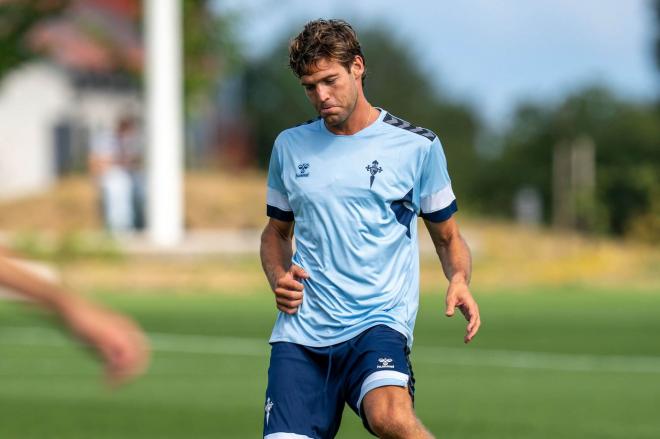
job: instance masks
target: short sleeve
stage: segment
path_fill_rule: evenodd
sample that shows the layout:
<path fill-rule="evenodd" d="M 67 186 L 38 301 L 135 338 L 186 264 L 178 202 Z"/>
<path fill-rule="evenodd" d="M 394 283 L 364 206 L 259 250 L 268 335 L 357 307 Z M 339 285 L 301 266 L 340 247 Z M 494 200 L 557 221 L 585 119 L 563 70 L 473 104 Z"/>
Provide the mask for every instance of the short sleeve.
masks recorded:
<path fill-rule="evenodd" d="M 289 203 L 287 192 L 282 180 L 282 168 L 281 159 L 278 150 L 277 143 L 273 148 L 270 159 L 267 184 L 267 194 L 266 198 L 267 208 L 267 216 L 276 219 L 283 221 L 294 221 L 294 216 Z"/>
<path fill-rule="evenodd" d="M 447 167 L 446 159 L 439 139 L 436 137 L 433 141 L 423 163 L 420 178 L 420 201 L 421 217 L 432 222 L 441 222 L 447 220 L 458 210 L 454 193 L 452 189 Z"/>

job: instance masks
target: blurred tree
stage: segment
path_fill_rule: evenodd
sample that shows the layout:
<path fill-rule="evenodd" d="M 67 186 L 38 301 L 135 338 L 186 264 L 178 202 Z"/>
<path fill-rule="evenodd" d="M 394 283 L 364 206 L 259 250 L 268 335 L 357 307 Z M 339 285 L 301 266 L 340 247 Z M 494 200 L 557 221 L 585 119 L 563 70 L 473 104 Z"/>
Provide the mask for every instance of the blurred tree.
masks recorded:
<path fill-rule="evenodd" d="M 139 0 L 126 0 L 122 2 L 106 0 L 6 0 L 0 3 L 0 77 L 19 64 L 40 55 L 67 62 L 58 58 L 58 47 L 52 47 L 65 42 L 53 38 L 57 32 L 46 35 L 43 39 L 50 40 L 42 44 L 30 44 L 29 38 L 36 30 L 40 30 L 57 21 L 66 23 L 68 29 L 95 43 L 115 59 L 110 69 L 139 76 L 142 71 L 142 56 L 140 47 L 139 57 L 131 62 L 121 59 L 122 45 L 127 45 L 126 33 L 137 31 L 142 13 Z M 234 17 L 212 13 L 209 0 L 182 0 L 183 22 L 184 88 L 187 110 L 191 109 L 199 100 L 210 95 L 219 79 L 232 73 L 240 64 L 240 56 L 231 25 Z M 98 16 L 109 12 L 123 19 L 122 24 L 112 20 L 101 21 Z M 85 65 L 70 65 L 69 67 L 85 69 Z M 96 12 L 90 15 L 89 10 Z"/>
<path fill-rule="evenodd" d="M 231 24 L 234 20 L 233 16 L 214 13 L 211 9 L 209 0 L 183 0 L 183 21 L 184 33 L 183 43 L 184 65 L 184 87 L 187 109 L 191 110 L 196 105 L 200 105 L 200 100 L 207 99 L 213 94 L 218 81 L 238 71 L 242 64 L 240 51 L 233 32 Z"/>
<path fill-rule="evenodd" d="M 360 32 L 360 39 L 365 55 L 368 73 L 365 83 L 365 93 L 369 101 L 416 125 L 433 130 L 441 140 L 447 156 L 454 189 L 460 200 L 469 201 L 476 188 L 472 184 L 479 167 L 474 145 L 479 121 L 471 109 L 442 95 L 421 68 L 410 48 L 393 40 L 391 34 L 378 30 Z M 280 131 L 317 116 L 307 99 L 297 79 L 288 67 L 288 41 L 282 41 L 267 57 L 248 66 L 245 80 L 246 112 L 258 150 L 259 163 L 263 166 L 267 164 L 274 139 Z"/>
<path fill-rule="evenodd" d="M 656 63 L 659 70 L 660 70 L 660 0 L 655 0 L 652 5 L 655 15 L 655 34 L 654 49 Z"/>
<path fill-rule="evenodd" d="M 37 24 L 45 18 L 60 14 L 69 4 L 68 0 L 7 0 L 0 3 L 0 80 L 4 77 L 8 72 L 22 63 L 34 58 L 37 54 L 28 46 L 27 37 Z"/>
<path fill-rule="evenodd" d="M 503 136 L 504 150 L 500 156 L 491 160 L 480 176 L 480 185 L 485 188 L 497 188 L 490 191 L 482 191 L 479 198 L 485 211 L 509 213 L 516 191 L 522 186 L 533 186 L 541 192 L 545 206 L 551 206 L 553 149 L 560 143 L 573 141 L 583 136 L 591 138 L 596 144 L 596 202 L 591 213 L 595 220 L 589 228 L 622 235 L 635 229 L 637 235 L 654 236 L 656 241 L 660 241 L 659 223 L 648 219 L 660 213 L 660 160 L 658 110 L 649 105 L 631 103 L 620 100 L 603 88 L 592 87 L 570 96 L 560 105 L 554 108 L 531 104 L 522 105 L 518 108 L 513 125 Z M 550 219 L 550 210 L 545 210 L 546 221 Z"/>
<path fill-rule="evenodd" d="M 209 158 L 217 147 L 219 126 L 218 117 L 218 91 L 222 83 L 241 70 L 243 64 L 241 51 L 235 36 L 233 25 L 237 17 L 230 14 L 221 14 L 214 11 L 210 0 L 183 0 L 183 78 L 186 124 L 186 166 L 200 168 L 208 167 L 212 162 Z"/>

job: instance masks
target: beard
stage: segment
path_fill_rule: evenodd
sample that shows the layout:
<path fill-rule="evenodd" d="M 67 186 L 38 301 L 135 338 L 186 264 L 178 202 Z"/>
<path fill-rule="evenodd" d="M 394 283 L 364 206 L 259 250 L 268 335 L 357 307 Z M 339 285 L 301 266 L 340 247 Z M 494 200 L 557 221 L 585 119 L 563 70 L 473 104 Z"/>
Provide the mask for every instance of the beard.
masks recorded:
<path fill-rule="evenodd" d="M 353 113 L 355 109 L 357 102 L 358 96 L 356 92 L 355 95 L 351 101 L 348 107 L 340 105 L 334 106 L 340 110 L 338 112 L 334 112 L 324 116 L 321 114 L 322 108 L 318 111 L 321 116 L 326 124 L 326 125 L 335 127 L 343 125 L 350 117 Z"/>

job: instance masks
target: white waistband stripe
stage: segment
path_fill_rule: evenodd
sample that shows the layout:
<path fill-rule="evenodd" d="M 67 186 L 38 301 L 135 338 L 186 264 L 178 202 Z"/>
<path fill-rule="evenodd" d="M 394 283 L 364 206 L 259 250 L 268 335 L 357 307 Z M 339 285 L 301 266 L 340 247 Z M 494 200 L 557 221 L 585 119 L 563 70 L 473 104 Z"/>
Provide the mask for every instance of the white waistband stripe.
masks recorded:
<path fill-rule="evenodd" d="M 264 439 L 314 439 L 308 436 L 292 433 L 280 432 L 276 433 L 274 433 L 264 436 Z"/>

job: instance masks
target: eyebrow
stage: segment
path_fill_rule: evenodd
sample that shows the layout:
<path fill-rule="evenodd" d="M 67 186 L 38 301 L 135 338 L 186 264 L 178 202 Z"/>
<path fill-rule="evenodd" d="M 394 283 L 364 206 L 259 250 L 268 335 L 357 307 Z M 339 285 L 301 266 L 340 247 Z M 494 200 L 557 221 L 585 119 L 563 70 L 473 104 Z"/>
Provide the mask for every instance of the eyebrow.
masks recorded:
<path fill-rule="evenodd" d="M 320 78 L 316 81 L 312 82 L 307 82 L 303 80 L 301 80 L 301 85 L 304 86 L 310 86 L 322 81 L 331 79 L 335 78 L 339 76 L 337 73 L 332 73 L 328 75 Z"/>

